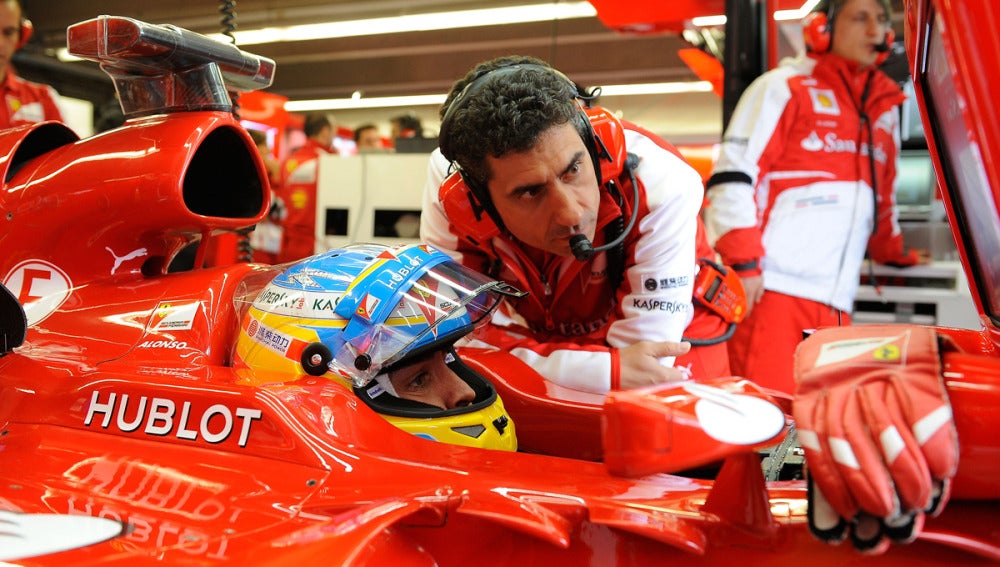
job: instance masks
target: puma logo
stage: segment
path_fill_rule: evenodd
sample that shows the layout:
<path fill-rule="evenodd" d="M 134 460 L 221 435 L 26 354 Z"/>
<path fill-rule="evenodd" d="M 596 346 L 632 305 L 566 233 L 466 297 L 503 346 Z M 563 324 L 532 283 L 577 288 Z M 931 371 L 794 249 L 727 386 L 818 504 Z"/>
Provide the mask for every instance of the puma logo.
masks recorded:
<path fill-rule="evenodd" d="M 147 255 L 147 248 L 140 248 L 132 251 L 122 256 L 118 256 L 111 248 L 106 246 L 105 249 L 111 253 L 115 260 L 111 273 L 113 275 L 122 264 L 123 263 L 130 260 Z"/>

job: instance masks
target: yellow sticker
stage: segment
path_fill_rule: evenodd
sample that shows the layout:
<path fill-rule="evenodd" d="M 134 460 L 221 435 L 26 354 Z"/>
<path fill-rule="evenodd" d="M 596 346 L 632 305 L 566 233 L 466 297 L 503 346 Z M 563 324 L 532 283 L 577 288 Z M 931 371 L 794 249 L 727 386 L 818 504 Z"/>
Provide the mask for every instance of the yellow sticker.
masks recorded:
<path fill-rule="evenodd" d="M 877 360 L 888 362 L 898 361 L 900 358 L 900 349 L 897 345 L 891 344 L 882 346 L 873 351 L 873 357 Z"/>

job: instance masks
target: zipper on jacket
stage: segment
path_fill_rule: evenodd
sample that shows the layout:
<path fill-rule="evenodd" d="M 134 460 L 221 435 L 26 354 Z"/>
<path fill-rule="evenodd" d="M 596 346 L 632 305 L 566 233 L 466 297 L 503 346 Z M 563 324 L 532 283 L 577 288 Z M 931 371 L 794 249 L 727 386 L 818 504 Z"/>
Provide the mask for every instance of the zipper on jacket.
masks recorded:
<path fill-rule="evenodd" d="M 543 289 L 545 297 L 551 297 L 552 293 L 551 284 L 550 286 L 548 275 L 543 273 L 544 274 L 540 274 L 540 281 L 543 285 Z"/>

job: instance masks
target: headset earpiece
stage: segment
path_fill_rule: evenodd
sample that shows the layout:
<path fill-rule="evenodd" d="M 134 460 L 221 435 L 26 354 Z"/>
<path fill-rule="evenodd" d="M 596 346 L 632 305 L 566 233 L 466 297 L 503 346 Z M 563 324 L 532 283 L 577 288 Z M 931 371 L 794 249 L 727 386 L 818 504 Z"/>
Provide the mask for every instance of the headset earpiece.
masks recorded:
<path fill-rule="evenodd" d="M 20 24 L 18 41 L 15 45 L 15 51 L 20 49 L 27 44 L 33 34 L 33 25 L 31 21 L 23 17 Z"/>
<path fill-rule="evenodd" d="M 624 129 L 620 121 L 604 107 L 590 107 L 582 110 L 589 127 L 589 139 L 593 141 L 592 155 L 599 180 L 599 185 L 603 187 L 610 181 L 618 178 L 621 174 L 625 165 L 627 157 L 624 135 Z"/>
<path fill-rule="evenodd" d="M 808 51 L 819 54 L 825 53 L 830 50 L 832 35 L 831 37 L 830 22 L 827 13 L 823 11 L 818 11 L 807 14 L 802 21 L 804 42 Z"/>
<path fill-rule="evenodd" d="M 470 185 L 471 179 L 467 179 L 460 170 L 454 172 L 444 181 L 439 189 L 439 199 L 451 224 L 455 227 L 458 234 L 463 235 L 473 246 L 478 246 L 501 234 L 501 228 L 494 219 L 500 217 L 491 211 L 492 205 L 488 198 L 484 201 L 481 193 L 484 188 L 476 188 L 474 182 Z"/>

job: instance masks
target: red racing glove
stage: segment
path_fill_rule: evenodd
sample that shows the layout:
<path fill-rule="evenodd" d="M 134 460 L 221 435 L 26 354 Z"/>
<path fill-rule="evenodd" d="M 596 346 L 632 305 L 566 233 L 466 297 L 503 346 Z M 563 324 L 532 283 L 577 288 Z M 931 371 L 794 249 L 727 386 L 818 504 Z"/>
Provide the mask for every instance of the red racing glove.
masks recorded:
<path fill-rule="evenodd" d="M 793 407 L 800 442 L 805 451 L 809 488 L 808 519 L 812 533 L 824 541 L 837 544 L 849 535 L 857 549 L 878 554 L 887 548 L 890 541 L 911 542 L 922 528 L 925 514 L 935 515 L 944 507 L 958 462 L 957 436 L 941 373 L 937 337 L 932 329 L 902 325 L 866 325 L 830 328 L 817 331 L 796 349 L 795 371 L 798 385 Z"/>

